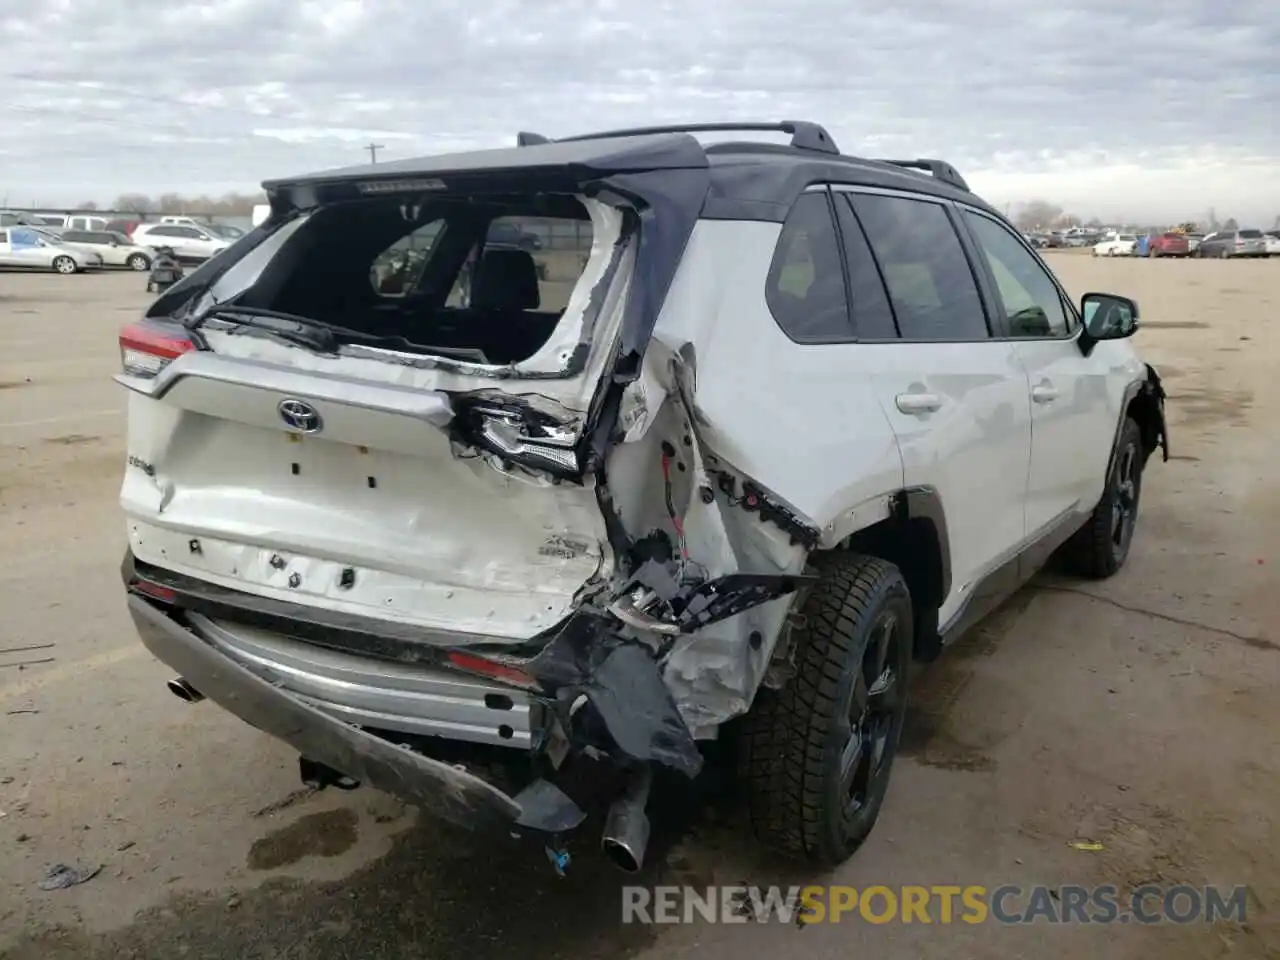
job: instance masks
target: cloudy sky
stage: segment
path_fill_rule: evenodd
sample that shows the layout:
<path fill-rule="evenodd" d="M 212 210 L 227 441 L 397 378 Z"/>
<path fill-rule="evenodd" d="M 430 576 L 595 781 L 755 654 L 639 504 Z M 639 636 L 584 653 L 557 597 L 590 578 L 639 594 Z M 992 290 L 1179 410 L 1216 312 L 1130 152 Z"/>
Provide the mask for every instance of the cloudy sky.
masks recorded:
<path fill-rule="evenodd" d="M 374 141 L 385 159 L 510 142 L 519 128 L 553 135 L 663 121 L 798 117 L 825 123 L 845 152 L 874 156 L 938 156 L 951 160 L 989 200 L 1002 204 L 1042 197 L 1085 215 L 1167 218 L 1200 216 L 1208 209 L 1268 226 L 1280 212 L 1280 15 L 1275 0 L 1061 0 L 1041 5 L 1025 0 L 906 0 L 874 4 L 832 0 L 471 0 L 173 0 L 152 4 L 98 0 L 0 0 L 0 203 L 109 201 L 122 191 L 207 193 L 249 189 L 265 178 L 361 161 Z"/>

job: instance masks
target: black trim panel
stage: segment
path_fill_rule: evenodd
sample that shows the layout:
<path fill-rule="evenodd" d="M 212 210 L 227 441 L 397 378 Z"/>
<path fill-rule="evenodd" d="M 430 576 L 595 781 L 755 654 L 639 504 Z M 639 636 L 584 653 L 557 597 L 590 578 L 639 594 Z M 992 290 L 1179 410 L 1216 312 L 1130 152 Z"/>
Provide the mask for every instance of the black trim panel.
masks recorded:
<path fill-rule="evenodd" d="M 940 592 L 939 603 L 943 602 L 950 593 L 952 580 L 951 557 L 948 528 L 945 513 L 940 495 L 934 488 L 921 486 L 902 489 L 898 500 L 899 508 L 903 513 L 900 518 L 906 520 L 917 518 L 926 519 L 933 525 L 938 541 L 940 557 Z"/>
<path fill-rule="evenodd" d="M 983 577 L 975 587 L 962 607 L 940 631 L 943 646 L 953 642 L 991 613 L 1040 571 L 1056 551 L 1088 520 L 1089 514 L 1072 512 L 1051 523 L 1034 539 Z"/>

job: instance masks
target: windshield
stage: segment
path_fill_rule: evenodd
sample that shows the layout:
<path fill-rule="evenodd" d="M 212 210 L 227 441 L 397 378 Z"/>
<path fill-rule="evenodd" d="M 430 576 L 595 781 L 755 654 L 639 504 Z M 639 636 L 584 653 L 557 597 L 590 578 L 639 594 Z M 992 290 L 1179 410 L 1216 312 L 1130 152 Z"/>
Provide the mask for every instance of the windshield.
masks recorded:
<path fill-rule="evenodd" d="M 51 244 L 60 246 L 65 245 L 66 241 L 60 236 L 42 229 L 36 228 L 32 228 L 35 233 L 44 241 Z"/>
<path fill-rule="evenodd" d="M 219 224 L 211 224 L 207 227 L 215 236 L 227 239 L 237 239 L 244 235 L 244 231 L 234 226 Z"/>

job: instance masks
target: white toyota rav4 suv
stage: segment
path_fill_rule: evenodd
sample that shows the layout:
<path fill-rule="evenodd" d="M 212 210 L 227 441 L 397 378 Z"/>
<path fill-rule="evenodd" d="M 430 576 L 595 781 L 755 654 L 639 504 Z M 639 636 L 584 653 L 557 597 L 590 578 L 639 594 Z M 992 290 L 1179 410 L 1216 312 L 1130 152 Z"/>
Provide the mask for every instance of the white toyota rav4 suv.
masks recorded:
<path fill-rule="evenodd" d="M 559 839 L 607 804 L 603 847 L 622 868 L 639 869 L 648 835 L 645 806 L 656 767 L 697 776 L 704 742 L 735 730 L 748 805 L 760 840 L 824 865 L 845 860 L 870 832 L 883 800 L 904 716 L 910 660 L 928 660 L 1058 553 L 1083 576 L 1108 577 L 1126 561 L 1146 462 L 1166 442 L 1161 381 L 1125 342 L 1139 324 L 1133 301 L 1095 292 L 1074 303 L 1032 248 L 943 161 L 873 161 L 842 155 L 820 125 L 787 122 L 632 130 L 553 141 L 526 133 L 512 149 L 384 163 L 266 183 L 272 215 L 230 249 L 171 288 L 119 336 L 130 427 L 121 501 L 128 520 L 127 603 L 145 645 L 178 674 L 169 687 L 187 702 L 207 698 L 296 748 L 309 783 L 371 783 L 458 823 L 543 839 L 561 863 Z M 729 129 L 786 131 L 791 144 L 699 143 L 693 133 Z M 486 243 L 496 224 L 547 238 L 537 251 Z"/>

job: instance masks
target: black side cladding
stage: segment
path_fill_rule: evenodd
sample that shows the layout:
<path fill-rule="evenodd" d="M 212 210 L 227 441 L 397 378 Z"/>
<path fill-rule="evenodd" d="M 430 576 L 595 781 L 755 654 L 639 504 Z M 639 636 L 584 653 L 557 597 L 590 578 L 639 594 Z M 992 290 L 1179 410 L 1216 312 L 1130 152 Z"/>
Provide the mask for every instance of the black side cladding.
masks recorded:
<path fill-rule="evenodd" d="M 1167 396 L 1158 373 L 1152 365 L 1146 363 L 1147 379 L 1145 390 L 1152 397 L 1158 417 L 1158 442 L 1162 450 L 1163 461 L 1167 462 L 1169 458 L 1169 448 L 1167 422 L 1165 407 Z"/>
<path fill-rule="evenodd" d="M 598 614 L 581 612 L 528 665 L 529 673 L 557 690 L 556 712 L 571 740 L 586 742 L 639 763 L 656 763 L 694 778 L 702 770 L 703 758 L 662 677 L 660 667 L 648 647 L 612 635 L 610 621 Z"/>

